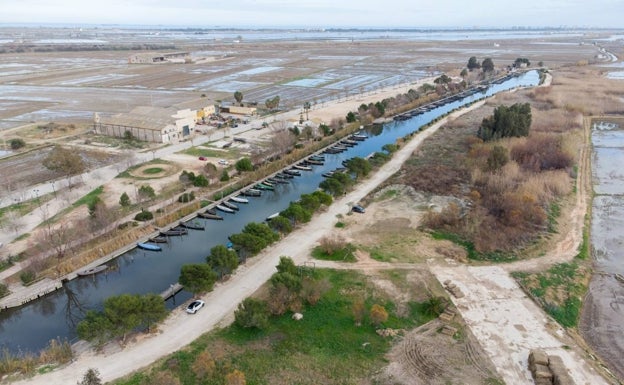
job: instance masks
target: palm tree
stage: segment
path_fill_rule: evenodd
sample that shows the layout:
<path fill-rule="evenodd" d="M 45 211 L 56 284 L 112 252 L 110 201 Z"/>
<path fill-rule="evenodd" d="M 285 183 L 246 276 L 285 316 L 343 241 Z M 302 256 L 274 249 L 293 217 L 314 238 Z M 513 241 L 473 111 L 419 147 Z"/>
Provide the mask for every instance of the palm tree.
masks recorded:
<path fill-rule="evenodd" d="M 237 91 L 235 92 L 234 93 L 234 97 L 237 103 L 240 104 L 241 104 L 244 95 L 243 94 L 241 91 Z"/>
<path fill-rule="evenodd" d="M 303 106 L 303 108 L 306 114 L 306 121 L 308 121 L 309 120 L 308 115 L 308 113 L 311 108 L 311 103 L 308 101 L 306 101 Z"/>

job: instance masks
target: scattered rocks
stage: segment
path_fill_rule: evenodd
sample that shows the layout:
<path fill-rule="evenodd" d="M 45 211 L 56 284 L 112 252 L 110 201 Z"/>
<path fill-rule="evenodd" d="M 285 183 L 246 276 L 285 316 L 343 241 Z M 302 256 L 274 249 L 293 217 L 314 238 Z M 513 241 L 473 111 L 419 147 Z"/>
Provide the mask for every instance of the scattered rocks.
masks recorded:
<path fill-rule="evenodd" d="M 388 328 L 386 329 L 377 329 L 376 332 L 379 335 L 383 337 L 393 337 L 397 336 L 403 332 L 403 330 L 401 329 L 394 329 Z"/>
<path fill-rule="evenodd" d="M 294 320 L 298 321 L 302 319 L 303 319 L 303 314 L 299 313 L 294 313 L 291 318 Z"/>

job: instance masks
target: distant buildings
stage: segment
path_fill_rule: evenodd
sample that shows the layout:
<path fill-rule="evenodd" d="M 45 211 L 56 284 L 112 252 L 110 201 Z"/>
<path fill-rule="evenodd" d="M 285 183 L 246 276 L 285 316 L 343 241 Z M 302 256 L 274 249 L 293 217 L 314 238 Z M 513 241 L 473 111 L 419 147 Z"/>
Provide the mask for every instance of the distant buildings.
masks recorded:
<path fill-rule="evenodd" d="M 128 64 L 144 64 L 167 63 L 171 63 L 182 64 L 186 63 L 191 62 L 191 55 L 187 52 L 158 53 L 147 53 L 144 52 L 140 53 L 134 54 L 128 57 Z"/>

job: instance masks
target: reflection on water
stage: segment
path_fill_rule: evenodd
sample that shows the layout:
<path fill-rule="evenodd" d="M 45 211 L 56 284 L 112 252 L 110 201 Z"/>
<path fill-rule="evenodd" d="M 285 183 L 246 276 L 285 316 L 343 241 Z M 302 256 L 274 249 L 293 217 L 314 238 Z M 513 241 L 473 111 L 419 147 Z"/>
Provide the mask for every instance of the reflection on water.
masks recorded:
<path fill-rule="evenodd" d="M 64 288 L 19 308 L 0 313 L 0 347 L 5 347 L 12 351 L 41 349 L 52 339 L 59 337 L 71 340 L 76 339 L 75 326 L 82 318 L 87 310 L 101 309 L 105 298 L 124 293 L 137 294 L 160 293 L 178 280 L 181 265 L 203 262 L 213 246 L 227 243 L 229 235 L 240 232 L 248 222 L 262 222 L 266 217 L 287 207 L 290 202 L 298 199 L 301 194 L 315 191 L 323 178 L 321 174 L 341 166 L 342 160 L 356 156 L 364 157 L 375 151 L 380 151 L 383 145 L 394 142 L 398 139 L 418 130 L 421 126 L 454 109 L 484 96 L 515 87 L 537 85 L 539 78 L 536 71 L 531 71 L 517 78 L 513 78 L 501 84 L 491 86 L 489 90 L 439 107 L 408 120 L 373 126 L 367 131 L 370 138 L 341 154 L 327 155 L 324 166 L 315 166 L 312 172 L 303 172 L 288 185 L 278 184 L 273 192 L 266 192 L 259 198 L 250 198 L 250 204 L 239 204 L 240 211 L 235 214 L 223 214 L 224 221 L 212 221 L 198 218 L 206 227 L 204 231 L 189 231 L 188 235 L 169 238 L 169 243 L 163 245 L 163 251 L 157 252 L 134 249 L 108 263 L 109 269 L 97 275 L 78 278 L 66 284 Z M 166 302 L 170 310 L 191 297 L 190 293 L 183 291 Z"/>

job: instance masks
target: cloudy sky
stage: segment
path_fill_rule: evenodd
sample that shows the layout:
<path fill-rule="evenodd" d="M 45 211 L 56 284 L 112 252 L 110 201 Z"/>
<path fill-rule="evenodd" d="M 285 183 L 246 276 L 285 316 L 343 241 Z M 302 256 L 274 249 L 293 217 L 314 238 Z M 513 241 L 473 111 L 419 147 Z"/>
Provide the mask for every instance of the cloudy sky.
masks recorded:
<path fill-rule="evenodd" d="M 271 27 L 491 27 L 536 26 L 624 27 L 624 0 L 359 0 L 128 0 L 108 0 L 100 2 L 85 0 L 0 0 L 0 23 L 135 24 L 216 27 L 245 27 L 250 26 Z"/>

